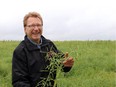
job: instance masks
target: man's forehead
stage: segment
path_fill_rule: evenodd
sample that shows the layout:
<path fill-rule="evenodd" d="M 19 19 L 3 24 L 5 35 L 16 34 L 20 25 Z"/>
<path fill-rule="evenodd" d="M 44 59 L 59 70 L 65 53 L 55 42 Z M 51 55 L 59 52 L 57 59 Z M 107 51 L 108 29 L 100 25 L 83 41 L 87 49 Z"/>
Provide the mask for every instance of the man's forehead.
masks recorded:
<path fill-rule="evenodd" d="M 39 19 L 41 18 L 35 17 L 30 17 L 27 19 L 27 23 L 37 23 L 42 24 L 41 20 Z"/>

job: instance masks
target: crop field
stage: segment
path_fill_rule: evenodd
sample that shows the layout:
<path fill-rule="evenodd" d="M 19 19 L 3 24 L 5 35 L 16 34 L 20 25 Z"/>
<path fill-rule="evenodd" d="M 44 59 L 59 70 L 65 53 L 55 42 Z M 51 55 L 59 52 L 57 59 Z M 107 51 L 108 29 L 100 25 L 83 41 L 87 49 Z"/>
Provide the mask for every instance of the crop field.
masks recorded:
<path fill-rule="evenodd" d="M 58 49 L 65 53 L 66 52 L 68 52 L 70 57 L 71 55 L 74 59 L 74 65 L 69 73 L 60 73 L 60 75 L 57 79 L 57 83 L 58 87 L 116 87 L 116 41 L 112 41 L 108 40 L 110 41 L 54 41 L 54 42 Z M 12 87 L 12 80 L 11 76 L 12 64 L 12 57 L 13 51 L 15 48 L 20 42 L 21 41 L 0 41 L 0 87 Z"/>

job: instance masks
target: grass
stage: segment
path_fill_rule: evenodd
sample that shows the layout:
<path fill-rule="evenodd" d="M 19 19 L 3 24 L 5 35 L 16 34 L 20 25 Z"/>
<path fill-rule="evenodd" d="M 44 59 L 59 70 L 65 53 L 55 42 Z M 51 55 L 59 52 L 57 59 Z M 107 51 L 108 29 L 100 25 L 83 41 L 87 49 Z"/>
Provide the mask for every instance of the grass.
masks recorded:
<path fill-rule="evenodd" d="M 11 68 L 12 54 L 14 49 L 19 42 L 14 42 L 4 41 L 0 41 L 0 50 L 1 48 L 0 53 L 0 87 L 12 87 L 11 82 Z"/>
<path fill-rule="evenodd" d="M 60 50 L 64 52 L 64 53 L 68 51 L 69 53 L 69 55 L 73 57 L 75 61 L 74 65 L 70 72 L 63 74 L 65 73 L 61 73 L 59 78 L 57 79 L 58 85 L 58 87 L 116 87 L 116 41 L 54 41 L 54 42 L 59 49 Z M 11 63 L 12 59 L 12 55 L 13 51 L 15 48 L 19 43 L 19 41 L 0 41 L 0 79 L 0 87 L 12 87 L 11 82 L 11 68 L 12 64 Z"/>

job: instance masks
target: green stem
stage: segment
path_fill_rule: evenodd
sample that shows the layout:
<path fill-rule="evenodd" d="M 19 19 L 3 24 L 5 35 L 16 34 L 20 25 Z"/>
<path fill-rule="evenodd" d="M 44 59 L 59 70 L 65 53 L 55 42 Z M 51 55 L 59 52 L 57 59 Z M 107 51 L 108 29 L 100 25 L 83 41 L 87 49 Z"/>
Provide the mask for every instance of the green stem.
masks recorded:
<path fill-rule="evenodd" d="M 61 70 L 60 68 L 62 67 L 60 65 L 57 70 L 57 73 L 56 78 L 54 82 L 54 86 L 52 87 L 56 87 L 57 83 L 56 85 L 57 81 L 58 76 L 59 77 Z"/>

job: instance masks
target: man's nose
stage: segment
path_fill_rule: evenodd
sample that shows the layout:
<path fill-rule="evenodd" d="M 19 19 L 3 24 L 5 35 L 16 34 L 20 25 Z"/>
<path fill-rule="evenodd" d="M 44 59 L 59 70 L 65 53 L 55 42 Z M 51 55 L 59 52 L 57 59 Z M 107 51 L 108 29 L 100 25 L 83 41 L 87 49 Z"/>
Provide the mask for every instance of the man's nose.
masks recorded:
<path fill-rule="evenodd" d="M 38 30 L 39 29 L 37 25 L 35 27 L 34 25 L 34 30 Z"/>

